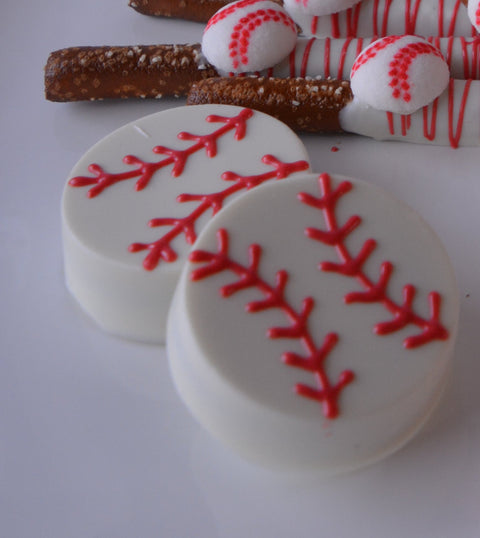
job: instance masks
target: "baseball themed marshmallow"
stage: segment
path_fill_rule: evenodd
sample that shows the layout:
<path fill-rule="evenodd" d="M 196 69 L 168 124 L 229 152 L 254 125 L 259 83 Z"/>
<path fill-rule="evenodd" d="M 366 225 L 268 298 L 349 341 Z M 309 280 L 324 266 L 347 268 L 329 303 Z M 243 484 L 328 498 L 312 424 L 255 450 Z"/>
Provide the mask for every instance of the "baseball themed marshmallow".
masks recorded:
<path fill-rule="evenodd" d="M 236 73 L 251 71 L 257 71 L 274 65 L 284 59 L 295 47 L 297 36 L 297 30 L 294 22 L 283 8 L 275 2 L 264 0 L 240 0 L 220 9 L 209 21 L 204 32 L 202 42 L 202 51 L 207 60 L 220 71 Z"/>
<path fill-rule="evenodd" d="M 378 40 L 365 49 L 357 58 L 352 68 L 351 75 L 351 85 L 355 98 L 377 109 L 403 114 L 410 114 L 430 103 L 446 89 L 449 79 L 449 68 L 440 51 L 426 40 L 415 36 L 389 36 Z"/>

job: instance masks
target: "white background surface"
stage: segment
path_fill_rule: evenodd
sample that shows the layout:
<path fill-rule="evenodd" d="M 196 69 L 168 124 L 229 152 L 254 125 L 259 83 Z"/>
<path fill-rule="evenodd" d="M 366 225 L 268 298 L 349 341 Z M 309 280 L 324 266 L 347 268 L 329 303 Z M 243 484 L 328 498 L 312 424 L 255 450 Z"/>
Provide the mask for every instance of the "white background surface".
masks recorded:
<path fill-rule="evenodd" d="M 202 25 L 144 17 L 127 6 L 126 0 L 47 1 L 17 0 L 3 4 L 0 20 L 1 95 L 0 158 L 0 536 L 7 538 L 240 537 L 284 538 L 313 536 L 389 538 L 477 538 L 480 534 L 480 203 L 479 150 L 415 146 L 401 143 L 380 143 L 355 137 L 304 137 L 316 170 L 354 175 L 383 186 L 421 212 L 442 238 L 457 270 L 462 306 L 461 323 L 451 384 L 434 419 L 409 445 L 395 455 L 363 471 L 324 482 L 313 477 L 287 477 L 250 466 L 224 450 L 197 426 L 179 401 L 170 380 L 163 348 L 134 344 L 102 334 L 78 309 L 63 285 L 59 208 L 60 197 L 68 171 L 89 147 L 112 130 L 139 117 L 183 102 L 175 101 L 57 104 L 43 99 L 43 68 L 49 51 L 73 45 L 138 44 L 199 41 Z"/>

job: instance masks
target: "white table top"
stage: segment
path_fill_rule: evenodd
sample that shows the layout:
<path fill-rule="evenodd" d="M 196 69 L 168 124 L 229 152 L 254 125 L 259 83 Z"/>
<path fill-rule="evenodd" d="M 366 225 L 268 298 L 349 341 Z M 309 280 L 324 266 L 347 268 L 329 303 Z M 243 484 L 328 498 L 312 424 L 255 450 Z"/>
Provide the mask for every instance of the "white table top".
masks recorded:
<path fill-rule="evenodd" d="M 380 143 L 358 137 L 304 137 L 315 170 L 351 175 L 380 184 L 418 210 L 442 238 L 456 268 L 461 296 L 461 322 L 451 383 L 436 416 L 412 442 L 392 457 L 360 472 L 328 480 L 290 478 L 253 467 L 222 448 L 195 423 L 177 397 L 170 378 L 164 348 L 127 342 L 101 333 L 77 308 L 63 284 L 59 202 L 66 176 L 79 157 L 94 143 L 114 129 L 141 116 L 184 103 L 178 100 L 60 104 L 43 100 L 43 67 L 50 50 L 76 45 L 109 45 L 195 42 L 201 38 L 201 24 L 144 17 L 127 6 L 127 0 L 85 0 L 81 2 L 16 0 L 3 6 L 0 22 L 1 88 L 0 275 L 0 535 L 9 538 L 93 538 L 170 537 L 220 538 L 317 536 L 386 538 L 475 538 L 480 536 L 480 328 L 479 149 L 416 146 L 402 143 Z"/>

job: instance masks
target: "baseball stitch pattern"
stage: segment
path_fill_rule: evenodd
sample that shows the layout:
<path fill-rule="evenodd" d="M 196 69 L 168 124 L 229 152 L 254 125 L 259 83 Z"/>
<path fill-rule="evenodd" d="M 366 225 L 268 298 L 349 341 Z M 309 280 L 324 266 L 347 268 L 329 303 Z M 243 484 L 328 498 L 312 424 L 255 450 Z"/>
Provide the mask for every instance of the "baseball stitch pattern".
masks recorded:
<path fill-rule="evenodd" d="M 291 352 L 283 353 L 282 358 L 284 364 L 311 372 L 315 380 L 315 386 L 296 384 L 294 390 L 298 395 L 321 403 L 324 417 L 334 420 L 339 414 L 338 399 L 343 389 L 354 380 L 355 376 L 351 370 L 342 370 L 336 383 L 332 383 L 325 370 L 325 362 L 339 340 L 336 333 L 328 333 L 319 347 L 316 343 L 308 327 L 309 318 L 314 306 L 314 300 L 310 297 L 303 298 L 301 310 L 296 309 L 284 298 L 289 276 L 285 270 L 279 270 L 276 274 L 274 286 L 260 277 L 258 269 L 262 253 L 261 245 L 251 244 L 248 250 L 249 264 L 245 266 L 232 259 L 229 254 L 229 236 L 225 228 L 217 231 L 217 252 L 210 252 L 202 250 L 194 250 L 188 258 L 193 263 L 205 263 L 202 267 L 193 270 L 190 275 L 191 281 L 198 281 L 224 271 L 230 271 L 238 276 L 238 280 L 221 288 L 220 293 L 223 298 L 227 298 L 242 290 L 256 288 L 263 294 L 263 299 L 247 303 L 246 308 L 247 312 L 254 313 L 272 309 L 282 310 L 290 324 L 284 327 L 275 326 L 268 330 L 267 335 L 270 339 L 286 338 L 299 340 L 306 351 L 306 356 Z"/>
<path fill-rule="evenodd" d="M 381 263 L 378 280 L 374 282 L 365 274 L 363 267 L 377 245 L 375 239 L 367 239 L 357 255 L 353 255 L 346 246 L 345 240 L 363 221 L 358 215 L 351 216 L 344 225 L 339 225 L 336 216 L 336 207 L 339 200 L 353 189 L 353 185 L 347 181 L 340 183 L 338 187 L 332 189 L 330 176 L 326 173 L 319 175 L 320 198 L 307 193 L 301 193 L 297 196 L 301 202 L 322 212 L 327 229 L 307 228 L 304 233 L 311 239 L 335 247 L 340 263 L 329 261 L 319 263 L 319 270 L 337 273 L 356 280 L 363 287 L 364 291 L 349 292 L 344 298 L 345 303 L 379 303 L 393 315 L 392 319 L 375 325 L 374 333 L 378 335 L 386 335 L 400 330 L 410 325 L 414 325 L 420 328 L 421 332 L 404 338 L 404 348 L 411 349 L 424 345 L 435 340 L 445 340 L 449 338 L 449 333 L 440 320 L 441 306 L 441 295 L 435 291 L 430 292 L 428 297 L 430 313 L 430 318 L 425 318 L 416 313 L 413 306 L 416 290 L 412 284 L 406 284 L 403 288 L 403 304 L 398 304 L 388 294 L 387 287 L 395 266 L 389 261 Z"/>

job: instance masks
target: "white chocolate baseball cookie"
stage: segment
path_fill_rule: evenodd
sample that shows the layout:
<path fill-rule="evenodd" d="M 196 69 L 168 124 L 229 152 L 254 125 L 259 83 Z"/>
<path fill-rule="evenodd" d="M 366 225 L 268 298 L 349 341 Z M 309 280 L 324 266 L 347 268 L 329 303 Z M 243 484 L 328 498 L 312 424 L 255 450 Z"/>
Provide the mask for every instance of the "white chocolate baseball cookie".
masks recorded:
<path fill-rule="evenodd" d="M 279 180 L 308 168 L 306 150 L 297 136 L 282 123 L 262 113 L 231 106 L 207 105 L 172 109 L 145 117 L 119 129 L 91 148 L 74 167 L 64 190 L 62 205 L 62 220 L 66 281 L 69 290 L 83 308 L 104 330 L 120 336 L 153 343 L 163 343 L 168 308 L 179 274 L 197 234 L 215 213 L 240 194 L 269 180 Z"/>
<path fill-rule="evenodd" d="M 376 109 L 403 114 L 410 114 L 429 104 L 445 90 L 448 84 L 450 76 L 448 66 L 440 51 L 424 39 L 416 36 L 388 36 L 375 41 L 360 53 L 351 70 L 351 87 L 354 97 Z"/>
<path fill-rule="evenodd" d="M 416 35 L 445 37 L 452 36 L 471 36 L 476 34 L 475 28 L 471 24 L 466 7 L 461 0 L 362 0 L 350 8 L 330 15 L 318 16 L 308 14 L 299 5 L 289 7 L 287 11 L 300 28 L 302 34 L 309 36 L 328 37 L 361 37 L 412 34 Z"/>
<path fill-rule="evenodd" d="M 277 3 L 266 0 L 239 0 L 220 9 L 209 21 L 204 31 L 202 41 L 202 52 L 209 62 L 220 71 L 236 73 L 261 70 L 281 61 L 294 49 L 297 37 L 296 25 L 283 8 Z"/>
<path fill-rule="evenodd" d="M 387 193 L 365 182 L 324 174 L 310 174 L 283 182 L 270 184 L 240 198 L 215 217 L 201 233 L 183 271 L 170 310 L 167 331 L 167 348 L 172 375 L 180 395 L 199 422 L 218 438 L 246 458 L 269 466 L 283 468 L 316 468 L 327 474 L 364 466 L 398 449 L 421 427 L 439 400 L 449 367 L 457 329 L 459 302 L 455 279 L 449 259 L 438 237 L 417 214 Z"/>
<path fill-rule="evenodd" d="M 476 29 L 478 31 L 480 31 L 480 0 L 468 0 L 468 15 L 472 24 Z"/>
<path fill-rule="evenodd" d="M 350 8 L 362 0 L 284 0 L 284 4 L 287 10 L 292 9 L 299 9 L 310 15 L 321 16 L 339 12 Z"/>

